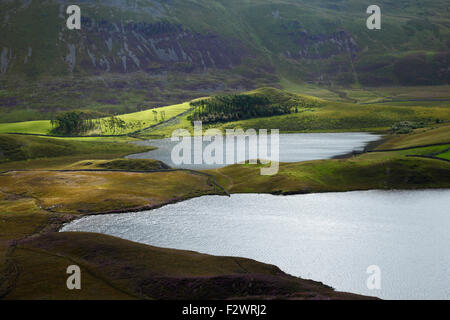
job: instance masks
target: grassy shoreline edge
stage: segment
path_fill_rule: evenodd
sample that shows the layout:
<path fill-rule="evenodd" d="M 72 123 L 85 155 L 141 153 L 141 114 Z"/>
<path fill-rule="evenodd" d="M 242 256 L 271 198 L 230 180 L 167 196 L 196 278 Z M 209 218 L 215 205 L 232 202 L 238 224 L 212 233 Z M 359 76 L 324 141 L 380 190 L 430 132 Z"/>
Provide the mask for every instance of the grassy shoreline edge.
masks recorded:
<path fill-rule="evenodd" d="M 235 165 L 215 170 L 203 170 L 195 173 L 182 170 L 167 170 L 159 161 L 122 159 L 126 154 L 143 152 L 144 148 L 127 143 L 130 138 L 117 137 L 107 138 L 70 139 L 16 135 L 0 135 L 0 145 L 13 150 L 6 155 L 12 159 L 0 163 L 0 214 L 0 298 L 7 299 L 225 299 L 235 298 L 276 299 L 364 299 L 371 298 L 335 291 L 324 284 L 287 275 L 277 268 L 248 259 L 211 256 L 193 252 L 152 247 L 100 234 L 70 233 L 65 234 L 56 232 L 66 223 L 87 215 L 150 210 L 169 204 L 205 195 L 218 195 L 218 185 L 223 187 L 222 193 L 268 193 L 278 195 L 382 189 L 450 188 L 450 164 L 438 156 L 448 153 L 448 124 L 418 129 L 408 135 L 388 135 L 368 146 L 364 153 L 351 153 L 334 159 L 280 164 L 280 174 L 272 178 L 259 176 L 260 165 Z M 86 283 L 90 289 L 80 293 L 68 292 L 65 286 L 65 267 L 76 262 L 88 271 Z M 180 293 L 174 294 L 168 288 L 178 288 Z"/>

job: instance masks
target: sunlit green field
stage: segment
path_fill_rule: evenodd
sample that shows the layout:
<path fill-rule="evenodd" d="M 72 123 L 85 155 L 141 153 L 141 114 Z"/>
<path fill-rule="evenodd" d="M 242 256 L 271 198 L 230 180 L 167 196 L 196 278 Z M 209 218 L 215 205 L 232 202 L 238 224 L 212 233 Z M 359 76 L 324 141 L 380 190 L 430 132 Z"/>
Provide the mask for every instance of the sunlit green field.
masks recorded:
<path fill-rule="evenodd" d="M 46 120 L 39 121 L 32 121 L 12 123 L 0 123 L 0 133 L 18 133 L 41 134 L 48 134 L 51 129 L 50 121 Z"/>
<path fill-rule="evenodd" d="M 378 150 L 385 150 L 405 148 L 409 148 L 417 146 L 423 146 L 433 144 L 445 144 L 450 142 L 450 124 L 447 123 L 442 125 L 416 129 L 413 133 L 409 134 L 403 134 L 391 136 L 388 140 L 383 143 L 376 148 Z"/>
<path fill-rule="evenodd" d="M 439 122 L 450 121 L 450 115 L 448 102 L 435 102 L 431 103 L 425 102 L 418 102 L 414 105 L 405 103 L 398 105 L 393 105 L 389 103 L 377 104 L 360 104 L 329 101 L 321 97 L 318 105 L 312 108 L 301 108 L 298 113 L 262 118 L 256 118 L 232 122 L 220 123 L 203 127 L 208 128 L 213 127 L 222 130 L 239 128 L 248 129 L 278 129 L 283 133 L 298 132 L 322 132 L 357 131 L 388 131 L 393 124 L 405 121 L 419 122 L 427 126 L 432 126 Z M 170 136 L 175 129 L 185 129 L 192 132 L 192 125 L 188 120 L 188 114 L 171 123 L 163 125 L 141 132 L 141 136 Z M 276 91 L 263 88 L 251 92 L 261 92 L 270 97 L 282 95 L 284 91 Z M 299 96 L 309 99 L 314 92 L 314 87 L 311 86 L 308 95 L 303 94 Z"/>
<path fill-rule="evenodd" d="M 184 103 L 158 108 L 128 114 L 120 115 L 117 117 L 128 123 L 135 121 L 141 121 L 144 128 L 163 122 L 161 115 L 161 112 L 165 113 L 164 121 L 172 118 L 190 109 L 189 101 Z M 43 120 L 41 121 L 32 121 L 12 123 L 0 123 L 0 133 L 19 133 L 34 134 L 49 135 L 52 128 L 50 120 Z M 104 126 L 102 128 L 102 132 L 96 132 L 95 134 L 111 135 L 112 133 L 109 129 Z M 126 134 L 137 130 L 131 128 L 120 132 L 120 134 Z M 156 111 L 156 119 L 155 115 L 154 111 Z"/>
<path fill-rule="evenodd" d="M 389 129 L 393 124 L 404 121 L 424 122 L 429 125 L 439 119 L 439 121 L 450 121 L 450 113 L 448 107 L 398 107 L 386 105 L 362 105 L 338 103 L 332 103 L 330 102 L 321 107 L 307 110 L 294 114 L 265 118 L 260 118 L 227 123 L 219 126 L 219 128 L 228 129 L 239 127 L 246 129 L 250 128 L 259 129 L 280 129 L 281 132 L 302 132 L 335 131 L 368 131 L 372 130 L 377 131 Z"/>
<path fill-rule="evenodd" d="M 180 104 L 157 108 L 144 111 L 121 115 L 118 117 L 128 123 L 135 121 L 143 121 L 143 127 L 149 127 L 167 120 L 183 113 L 190 109 L 190 105 L 188 101 Z M 113 134 L 107 128 L 102 127 L 103 134 Z M 128 129 L 120 133 L 126 134 L 133 131 L 132 129 Z M 161 113 L 165 114 L 164 118 L 162 118 Z"/>
<path fill-rule="evenodd" d="M 445 151 L 447 152 L 441 153 L 436 157 L 441 158 L 445 159 L 450 160 L 450 151 Z"/>
<path fill-rule="evenodd" d="M 298 132 L 320 132 L 367 131 L 386 132 L 396 123 L 407 121 L 420 123 L 427 127 L 434 126 L 450 121 L 449 102 L 444 101 L 420 102 L 392 102 L 365 104 L 330 101 L 323 98 L 317 98 L 310 95 L 315 93 L 315 88 L 311 85 L 303 94 L 299 95 L 271 88 L 263 88 L 248 92 L 248 94 L 260 94 L 268 97 L 276 101 L 281 101 L 292 96 L 309 101 L 318 101 L 313 107 L 300 108 L 298 113 L 262 118 L 255 118 L 238 121 L 205 125 L 205 129 L 213 127 L 221 130 L 241 128 L 246 129 L 278 129 L 283 133 Z M 189 101 L 179 104 L 127 114 L 117 116 L 128 124 L 139 122 L 139 127 L 128 127 L 120 131 L 113 132 L 103 124 L 101 131 L 97 130 L 88 135 L 115 135 L 119 136 L 137 132 L 141 138 L 164 137 L 171 136 L 176 129 L 185 129 L 192 132 L 192 124 L 188 119 L 191 107 Z M 50 121 L 31 121 L 15 123 L 0 123 L 0 133 L 19 133 L 49 135 L 52 128 Z M 356 97 L 357 88 L 346 95 Z M 443 85 L 435 90 L 434 94 L 442 93 Z M 360 98 L 365 95 L 365 91 L 360 90 L 358 94 Z M 319 95 L 326 95 L 324 89 L 320 89 Z M 96 140 L 96 136 L 88 139 Z"/>

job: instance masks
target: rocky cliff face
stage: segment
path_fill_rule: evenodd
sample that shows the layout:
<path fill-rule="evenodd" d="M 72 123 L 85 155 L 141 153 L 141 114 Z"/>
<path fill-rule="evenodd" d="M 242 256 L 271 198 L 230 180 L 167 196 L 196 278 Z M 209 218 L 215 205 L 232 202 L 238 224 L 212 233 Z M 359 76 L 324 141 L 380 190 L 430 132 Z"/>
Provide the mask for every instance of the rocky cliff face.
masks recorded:
<path fill-rule="evenodd" d="M 331 57 L 345 53 L 349 55 L 353 59 L 357 58 L 360 49 L 352 34 L 344 30 L 339 31 L 328 34 L 309 34 L 303 31 L 298 33 L 290 34 L 292 41 L 299 46 L 299 51 L 292 53 L 287 50 L 286 56 L 298 59 L 327 59 Z"/>
<path fill-rule="evenodd" d="M 82 13 L 82 29 L 73 31 L 67 29 L 65 25 L 65 4 L 56 5 L 59 1 L 53 2 L 53 6 L 36 3 L 31 7 L 32 1 L 15 1 L 11 0 L 3 17 L 3 30 L 24 38 L 18 39 L 11 36 L 1 41 L 2 47 L 0 54 L 0 74 L 20 72 L 24 65 L 32 63 L 39 64 L 39 61 L 33 61 L 33 54 L 50 51 L 54 58 L 50 63 L 65 64 L 58 71 L 62 73 L 67 72 L 101 73 L 105 72 L 124 73 L 139 71 L 160 73 L 174 70 L 186 72 L 211 68 L 222 69 L 229 69 L 239 65 L 243 56 L 248 55 L 245 44 L 233 38 L 228 38 L 212 33 L 204 34 L 189 30 L 181 24 L 166 20 L 142 21 L 136 22 L 123 16 L 116 17 L 117 12 L 110 13 L 108 18 L 97 18 L 94 13 L 98 10 L 104 11 L 109 9 L 106 5 L 123 10 L 128 14 L 136 14 L 137 6 L 130 5 L 130 1 L 104 1 L 101 7 L 97 8 L 94 1 L 83 1 L 90 4 Z M 52 29 L 44 40 L 38 30 L 31 31 L 35 28 L 39 29 L 42 20 L 27 21 L 30 29 L 21 34 L 10 29 L 17 27 L 23 17 L 34 13 L 44 20 L 48 15 Z M 141 10 L 149 20 L 156 18 L 164 18 L 168 9 L 164 1 L 149 1 Z M 50 13 L 55 11 L 58 7 L 58 15 L 51 17 Z M 41 41 L 36 41 L 36 37 L 41 37 Z M 35 39 L 26 39 L 30 36 Z M 46 70 L 38 70 L 42 73 Z"/>
<path fill-rule="evenodd" d="M 206 35 L 189 31 L 181 25 L 166 22 L 146 23 L 123 22 L 114 23 L 104 20 L 96 21 L 90 18 L 83 18 L 81 41 L 70 45 L 67 61 L 72 62 L 77 54 L 81 57 L 79 64 L 83 69 L 104 72 L 120 72 L 124 73 L 133 71 L 158 72 L 174 70 L 190 72 L 196 70 L 204 70 L 210 68 L 224 69 L 239 65 L 245 52 L 237 50 L 242 46 L 237 41 L 224 39 L 217 35 L 212 34 Z M 69 67 L 73 69 L 74 64 L 71 63 Z"/>

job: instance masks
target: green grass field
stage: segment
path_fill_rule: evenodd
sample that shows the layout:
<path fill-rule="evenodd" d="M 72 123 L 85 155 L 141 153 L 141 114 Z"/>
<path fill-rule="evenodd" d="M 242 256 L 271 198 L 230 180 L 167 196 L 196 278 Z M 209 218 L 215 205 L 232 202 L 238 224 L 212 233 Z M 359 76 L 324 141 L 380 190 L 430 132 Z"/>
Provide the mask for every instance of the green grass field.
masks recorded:
<path fill-rule="evenodd" d="M 38 121 L 31 121 L 12 123 L 0 123 L 0 133 L 19 133 L 36 134 L 40 134 L 44 135 L 49 134 L 51 127 L 50 121 L 46 120 L 42 120 Z"/>
<path fill-rule="evenodd" d="M 217 128 L 221 130 L 240 128 L 247 129 L 278 129 L 283 133 L 300 132 L 322 132 L 355 131 L 386 131 L 394 124 L 404 121 L 422 122 L 428 125 L 434 125 L 438 121 L 450 121 L 450 115 L 449 108 L 445 103 L 429 105 L 424 101 L 418 106 L 399 105 L 395 106 L 388 104 L 360 104 L 329 101 L 303 94 L 298 97 L 306 99 L 314 99 L 319 103 L 317 107 L 304 109 L 300 109 L 299 113 L 263 118 L 257 118 L 205 126 L 205 128 Z M 192 124 L 187 120 L 188 114 L 169 123 L 139 133 L 144 137 L 159 136 L 170 136 L 175 129 L 185 129 L 192 132 Z M 266 88 L 262 88 L 248 93 L 259 93 L 276 99 L 292 93 Z"/>
<path fill-rule="evenodd" d="M 207 170 L 208 173 L 215 174 L 219 182 L 232 193 L 259 193 L 288 194 L 326 192 L 338 192 L 377 189 L 411 189 L 434 188 L 450 188 L 450 163 L 438 160 L 407 157 L 405 155 L 426 155 L 439 149 L 424 148 L 408 151 L 410 152 L 369 153 L 347 159 L 313 161 L 294 163 L 281 163 L 279 173 L 273 176 L 261 176 L 260 171 L 261 165 L 236 165 L 214 170 Z"/>
<path fill-rule="evenodd" d="M 408 121 L 424 122 L 433 123 L 434 119 L 450 120 L 450 114 L 447 107 L 411 107 L 407 108 L 382 105 L 359 105 L 339 103 L 329 103 L 321 107 L 308 110 L 295 114 L 266 118 L 254 119 L 224 124 L 220 128 L 229 129 L 236 127 L 260 129 L 278 129 L 282 132 L 334 131 L 359 130 L 363 131 L 387 129 L 397 122 Z"/>
<path fill-rule="evenodd" d="M 139 120 L 143 123 L 143 127 L 149 127 L 162 122 L 161 116 L 161 112 L 165 112 L 165 120 L 167 120 L 189 110 L 190 106 L 188 101 L 184 103 L 179 104 L 132 113 L 117 116 L 128 123 Z M 12 123 L 0 123 L 0 133 L 21 133 L 32 134 L 49 135 L 52 128 L 51 124 L 49 120 L 42 120 L 40 121 L 32 121 Z M 108 128 L 103 127 L 101 132 L 95 132 L 92 134 L 113 135 Z M 126 134 L 134 131 L 137 129 L 128 129 L 116 134 Z M 154 111 L 158 112 L 156 121 L 155 119 Z"/>
<path fill-rule="evenodd" d="M 163 107 L 144 111 L 121 115 L 118 117 L 128 123 L 134 121 L 141 121 L 144 123 L 144 127 L 149 127 L 157 124 L 163 122 L 161 118 L 161 112 L 165 112 L 165 120 L 169 120 L 169 119 L 179 115 L 187 111 L 191 108 L 189 102 Z M 102 128 L 103 134 L 107 135 L 112 134 L 107 128 Z M 120 133 L 124 134 L 131 133 L 133 130 L 130 129 Z M 157 119 L 155 120 L 153 111 L 157 111 Z"/>
<path fill-rule="evenodd" d="M 376 147 L 377 150 L 384 150 L 395 149 L 408 148 L 416 146 L 422 146 L 432 144 L 439 144 L 446 143 L 450 142 L 450 124 L 446 124 L 417 129 L 413 132 L 409 134 L 405 134 L 393 135 L 389 136 L 389 139 Z"/>
<path fill-rule="evenodd" d="M 264 118 L 257 118 L 206 126 L 218 128 L 222 130 L 239 128 L 248 129 L 278 129 L 282 132 L 305 132 L 368 131 L 385 131 L 396 123 L 404 121 L 422 122 L 429 126 L 439 121 L 450 121 L 450 115 L 448 103 L 444 102 L 417 102 L 413 103 L 399 102 L 395 105 L 387 103 L 377 104 L 359 104 L 344 102 L 334 102 L 308 95 L 318 92 L 313 88 L 305 94 L 299 95 L 271 88 L 262 88 L 246 93 L 251 95 L 255 93 L 269 97 L 275 101 L 286 101 L 286 99 L 299 99 L 318 102 L 316 107 L 299 109 L 299 113 L 294 113 L 287 115 Z M 138 132 L 143 137 L 166 137 L 171 135 L 175 129 L 186 129 L 192 132 L 192 126 L 188 119 L 190 106 L 189 102 L 117 116 L 127 122 L 141 121 L 143 127 L 150 127 L 152 128 Z M 33 121 L 29 122 L 9 123 L 0 123 L 0 133 L 9 133 L 48 134 L 51 129 L 50 121 Z M 102 128 L 102 132 L 92 132 L 92 134 L 113 135 L 108 128 Z M 127 134 L 138 129 L 130 129 L 120 132 L 116 132 L 116 135 Z M 165 124 L 161 118 L 161 112 L 165 112 Z M 156 119 L 153 111 L 157 111 L 157 119 Z M 435 92 L 442 93 L 441 88 Z"/>
<path fill-rule="evenodd" d="M 450 160 L 450 151 L 446 151 L 446 152 L 441 153 L 436 157 L 441 158 L 445 159 Z"/>
<path fill-rule="evenodd" d="M 105 138 L 88 141 L 83 141 L 83 139 L 75 139 L 13 135 L 0 135 L 0 169 L 25 169 L 37 167 L 52 168 L 59 168 L 72 163 L 85 159 L 113 159 L 122 157 L 129 154 L 143 152 L 153 149 L 150 147 L 144 147 L 129 143 L 128 139 L 119 139 Z"/>

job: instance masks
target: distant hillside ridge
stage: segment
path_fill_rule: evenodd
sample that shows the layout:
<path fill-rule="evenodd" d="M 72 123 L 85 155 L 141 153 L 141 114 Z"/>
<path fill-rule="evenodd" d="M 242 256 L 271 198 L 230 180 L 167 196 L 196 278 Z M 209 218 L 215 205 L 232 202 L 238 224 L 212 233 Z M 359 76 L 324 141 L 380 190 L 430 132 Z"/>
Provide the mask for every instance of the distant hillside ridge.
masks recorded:
<path fill-rule="evenodd" d="M 323 84 L 361 84 L 365 85 L 418 84 L 449 84 L 450 49 L 448 2 L 443 0 L 403 1 L 381 0 L 377 2 L 382 10 L 382 30 L 370 30 L 366 28 L 367 6 L 355 0 L 338 1 L 322 0 L 250 0 L 245 2 L 236 0 L 145 0 L 138 1 L 108 0 L 64 1 L 10 0 L 0 2 L 0 76 L 18 75 L 32 78 L 46 76 L 80 76 L 143 72 L 151 75 L 203 73 L 219 70 L 231 70 L 235 74 L 254 79 L 259 77 L 269 79 L 274 76 Z M 66 26 L 66 9 L 69 4 L 79 5 L 82 11 L 82 30 L 68 30 Z"/>

